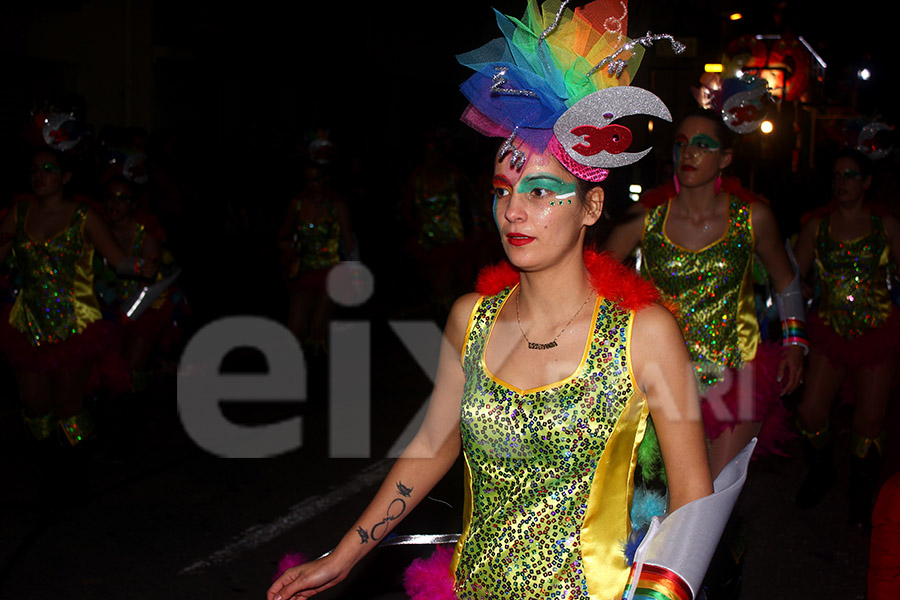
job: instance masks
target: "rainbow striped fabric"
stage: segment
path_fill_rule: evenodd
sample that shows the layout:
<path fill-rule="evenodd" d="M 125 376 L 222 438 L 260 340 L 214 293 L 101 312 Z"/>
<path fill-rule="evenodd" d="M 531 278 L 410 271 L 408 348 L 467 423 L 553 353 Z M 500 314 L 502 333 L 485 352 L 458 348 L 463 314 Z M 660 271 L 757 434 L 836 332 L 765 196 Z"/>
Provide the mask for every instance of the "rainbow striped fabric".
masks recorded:
<path fill-rule="evenodd" d="M 649 564 L 643 564 L 639 579 L 635 587 L 634 595 L 630 597 L 636 600 L 693 600 L 693 594 L 687 583 L 678 575 L 665 567 Z M 629 577 L 629 583 L 626 587 L 623 599 L 628 598 L 632 586 L 634 567 L 632 567 L 632 571 Z"/>

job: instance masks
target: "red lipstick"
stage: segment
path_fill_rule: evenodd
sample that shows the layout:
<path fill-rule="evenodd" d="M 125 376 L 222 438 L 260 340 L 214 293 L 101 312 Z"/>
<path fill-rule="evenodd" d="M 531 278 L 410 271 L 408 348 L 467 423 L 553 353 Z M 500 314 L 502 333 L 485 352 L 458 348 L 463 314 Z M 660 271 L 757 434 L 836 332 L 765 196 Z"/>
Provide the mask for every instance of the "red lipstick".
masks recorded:
<path fill-rule="evenodd" d="M 507 234 L 507 240 L 510 245 L 515 246 L 521 246 L 526 245 L 534 241 L 535 238 L 522 234 L 514 232 Z"/>

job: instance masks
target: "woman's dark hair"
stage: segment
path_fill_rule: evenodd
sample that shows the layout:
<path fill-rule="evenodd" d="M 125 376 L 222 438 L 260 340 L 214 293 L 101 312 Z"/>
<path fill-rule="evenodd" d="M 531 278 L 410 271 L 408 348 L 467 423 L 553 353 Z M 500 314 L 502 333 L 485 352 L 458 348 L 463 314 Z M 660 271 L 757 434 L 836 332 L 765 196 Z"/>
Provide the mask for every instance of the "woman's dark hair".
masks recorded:
<path fill-rule="evenodd" d="M 63 173 L 73 173 L 74 169 L 74 164 L 70 157 L 64 152 L 47 146 L 34 149 L 30 154 L 30 159 L 34 159 L 37 155 L 42 153 L 51 155 L 60 167 Z"/>
<path fill-rule="evenodd" d="M 719 112 L 709 109 L 700 108 L 698 107 L 684 114 L 679 121 L 679 126 L 688 118 L 694 117 L 706 119 L 712 123 L 715 127 L 716 136 L 721 144 L 723 150 L 731 149 L 737 139 L 737 134 L 727 127 Z"/>
<path fill-rule="evenodd" d="M 576 178 L 576 193 L 579 200 L 584 203 L 588 194 L 593 188 L 600 187 L 604 189 L 605 199 L 605 206 L 599 219 L 586 230 L 584 242 L 585 248 L 599 252 L 603 243 L 611 232 L 613 225 L 608 209 L 612 195 L 611 191 L 614 187 L 615 178 L 613 176 L 614 170 L 611 170 L 610 175 L 601 183 L 594 182 Z"/>
<path fill-rule="evenodd" d="M 847 158 L 854 161 L 857 165 L 864 178 L 873 175 L 874 166 L 871 160 L 866 155 L 859 151 L 851 148 L 844 148 L 835 155 L 832 164 L 843 158 Z"/>
<path fill-rule="evenodd" d="M 134 199 L 136 192 L 136 185 L 130 180 L 124 176 L 118 174 L 111 177 L 102 184 L 101 190 L 105 191 L 106 188 L 112 184 L 121 184 L 126 186 Z M 99 197 L 101 197 L 105 194 L 100 193 Z"/>

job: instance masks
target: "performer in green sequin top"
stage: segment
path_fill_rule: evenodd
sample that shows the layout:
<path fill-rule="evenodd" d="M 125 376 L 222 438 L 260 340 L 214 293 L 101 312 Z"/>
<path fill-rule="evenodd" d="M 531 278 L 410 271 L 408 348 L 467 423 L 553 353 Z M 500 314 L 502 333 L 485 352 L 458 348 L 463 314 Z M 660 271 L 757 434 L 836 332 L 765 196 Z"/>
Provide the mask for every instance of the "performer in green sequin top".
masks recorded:
<path fill-rule="evenodd" d="M 508 262 L 482 277 L 477 292 L 461 296 L 451 308 L 442 340 L 434 388 L 424 421 L 372 500 L 332 552 L 314 562 L 287 568 L 268 589 L 268 600 L 310 597 L 341 582 L 357 562 L 387 537 L 463 454 L 466 496 L 461 535 L 448 563 L 435 562 L 429 578 L 414 564 L 407 573 L 406 590 L 414 600 L 493 599 L 539 600 L 644 598 L 690 600 L 695 597 L 733 503 L 719 488 L 713 493 L 697 393 L 686 346 L 674 316 L 658 302 L 652 286 L 612 259 L 596 255 L 584 241 L 596 230 L 605 202 L 603 183 L 611 169 L 637 161 L 643 153 L 628 152 L 632 131 L 612 120 L 639 113 L 663 119 L 671 118 L 663 103 L 648 91 L 628 86 L 643 47 L 626 39 L 627 4 L 592 2 L 573 11 L 549 0 L 541 7 L 530 1 L 523 19 L 497 17 L 503 37 L 458 58 L 476 72 L 461 86 L 470 104 L 462 119 L 484 134 L 505 138 L 493 166 L 493 215 Z M 666 477 L 668 498 L 654 515 L 668 511 L 664 521 L 652 520 L 631 567 L 624 543 L 632 539 L 639 448 L 655 432 Z M 692 538 L 678 523 L 689 524 L 700 538 Z M 667 550 L 654 556 L 654 539 Z M 711 500 L 720 510 L 705 510 Z"/>
<path fill-rule="evenodd" d="M 776 292 L 784 291 L 795 277 L 773 214 L 764 202 L 752 201 L 752 195 L 721 175 L 733 158 L 729 143 L 733 136 L 713 111 L 697 111 L 683 119 L 676 132 L 674 160 L 678 186 L 666 186 L 630 209 L 604 246 L 622 261 L 626 260 L 637 246 L 641 246 L 641 272 L 652 280 L 668 301 L 674 305 L 694 366 L 703 403 L 706 432 L 711 439 L 710 460 L 714 476 L 758 433 L 767 409 L 779 402 L 779 394 L 789 394 L 800 385 L 804 353 L 798 345 L 786 345 L 770 360 L 767 346 L 762 345 L 753 305 L 751 279 L 752 254 L 758 255 L 772 279 Z M 740 370 L 747 364 L 754 364 L 753 379 L 744 380 Z"/>
<path fill-rule="evenodd" d="M 796 243 L 796 256 L 803 276 L 814 270 L 822 297 L 810 316 L 810 337 L 809 376 L 797 411 L 799 424 L 803 432 L 810 472 L 798 491 L 797 502 L 802 508 L 817 504 L 837 479 L 831 457 L 833 434 L 828 422 L 833 402 L 846 376 L 853 376 L 855 403 L 852 426 L 853 480 L 851 484 L 852 518 L 863 525 L 868 525 L 885 444 L 885 421 L 900 344 L 900 313 L 891 300 L 887 282 L 900 259 L 900 222 L 882 207 L 865 202 L 866 193 L 872 183 L 872 165 L 870 159 L 856 151 L 842 151 L 833 163 L 833 200 L 804 224 Z"/>
<path fill-rule="evenodd" d="M 59 428 L 71 444 L 75 445 L 90 434 L 94 426 L 83 405 L 90 374 L 98 359 L 115 339 L 108 322 L 103 321 L 93 289 L 93 257 L 95 250 L 115 265 L 132 265 L 132 276 L 155 274 L 156 265 L 128 259 L 101 217 L 86 202 L 75 200 L 64 193 L 64 187 L 73 176 L 62 153 L 43 148 L 34 154 L 32 160 L 32 186 L 34 193 L 17 203 L 0 224 L 0 263 L 11 251 L 14 264 L 21 279 L 21 288 L 0 332 L 0 340 L 10 362 L 15 366 L 20 399 L 26 423 L 38 441 L 46 440 Z"/>
<path fill-rule="evenodd" d="M 341 253 L 351 257 L 357 250 L 347 202 L 334 190 L 327 164 L 308 159 L 304 167 L 305 185 L 290 201 L 278 234 L 278 242 L 287 271 L 286 276 L 289 295 L 286 327 L 302 342 L 316 351 L 325 346 L 332 305 L 326 291 L 326 280 L 330 269 L 341 261 Z"/>
<path fill-rule="evenodd" d="M 445 332 L 435 387 L 425 422 L 359 520 L 328 557 L 286 571 L 269 590 L 269 599 L 305 597 L 335 584 L 424 497 L 464 450 L 469 491 L 464 529 L 453 565 L 458 598 L 620 598 L 630 571 L 621 545 L 630 533 L 629 515 L 637 448 L 645 432 L 648 415 L 652 414 L 667 472 L 670 511 L 712 491 L 697 398 L 686 349 L 675 320 L 666 309 L 641 297 L 642 283 L 610 259 L 600 260 L 598 269 L 588 270 L 583 252 L 584 235 L 599 219 L 605 194 L 599 185 L 586 191 L 549 151 L 530 154 L 521 172 L 502 161 L 495 168 L 495 212 L 504 248 L 520 282 L 497 295 L 467 294 L 455 303 Z"/>

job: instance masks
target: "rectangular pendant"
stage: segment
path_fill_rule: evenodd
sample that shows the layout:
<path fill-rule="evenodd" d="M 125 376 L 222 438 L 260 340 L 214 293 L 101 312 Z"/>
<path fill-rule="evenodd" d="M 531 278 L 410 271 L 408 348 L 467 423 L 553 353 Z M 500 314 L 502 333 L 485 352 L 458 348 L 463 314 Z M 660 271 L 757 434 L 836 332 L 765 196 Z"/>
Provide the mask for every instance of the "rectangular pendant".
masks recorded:
<path fill-rule="evenodd" d="M 528 342 L 529 349 L 538 350 L 544 350 L 554 348 L 558 345 L 555 340 L 548 343 L 540 343 Z"/>

